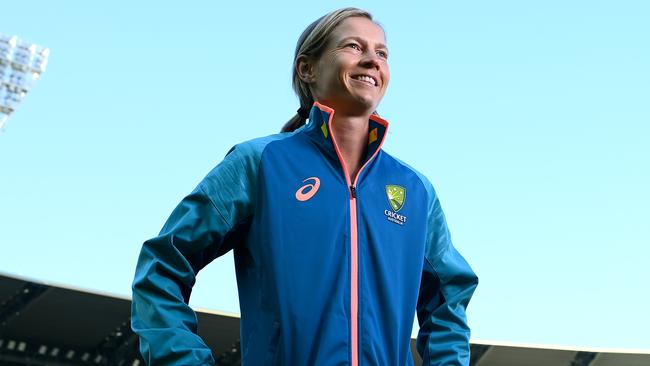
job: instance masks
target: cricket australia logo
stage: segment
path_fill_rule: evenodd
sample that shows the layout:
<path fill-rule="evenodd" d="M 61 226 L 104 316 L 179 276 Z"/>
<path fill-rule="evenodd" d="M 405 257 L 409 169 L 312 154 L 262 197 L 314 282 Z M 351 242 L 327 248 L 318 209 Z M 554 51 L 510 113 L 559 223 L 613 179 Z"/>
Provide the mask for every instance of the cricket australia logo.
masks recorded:
<path fill-rule="evenodd" d="M 407 219 L 406 216 L 397 213 L 403 206 L 405 202 L 406 193 L 406 189 L 404 187 L 397 185 L 386 185 L 386 193 L 389 204 L 392 210 L 385 209 L 384 213 L 389 221 L 400 225 L 404 225 Z"/>

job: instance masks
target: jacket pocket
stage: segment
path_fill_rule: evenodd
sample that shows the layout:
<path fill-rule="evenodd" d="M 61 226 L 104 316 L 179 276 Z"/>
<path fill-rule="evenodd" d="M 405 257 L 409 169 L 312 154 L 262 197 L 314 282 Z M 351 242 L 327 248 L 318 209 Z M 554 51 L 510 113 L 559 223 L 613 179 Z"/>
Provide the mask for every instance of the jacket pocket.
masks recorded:
<path fill-rule="evenodd" d="M 264 364 L 264 365 L 271 366 L 279 365 L 277 358 L 278 352 L 278 348 L 280 337 L 280 324 L 278 321 L 274 321 L 272 325 L 272 330 L 271 337 L 268 350 Z"/>

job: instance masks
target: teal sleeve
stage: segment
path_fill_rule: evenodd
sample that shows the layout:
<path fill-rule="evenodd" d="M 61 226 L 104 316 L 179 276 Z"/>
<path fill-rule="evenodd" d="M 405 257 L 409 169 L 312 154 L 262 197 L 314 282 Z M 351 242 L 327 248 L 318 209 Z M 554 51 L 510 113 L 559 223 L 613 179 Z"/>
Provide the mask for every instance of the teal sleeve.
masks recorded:
<path fill-rule="evenodd" d="M 221 247 L 225 236 L 236 224 L 251 214 L 252 210 L 257 159 L 247 146 L 239 146 L 227 155 L 221 163 L 211 171 L 192 193 L 185 197 L 173 211 L 158 236 L 145 242 L 142 247 L 137 264 L 132 290 L 133 294 L 131 326 L 140 338 L 140 350 L 147 365 L 211 365 L 215 363 L 211 350 L 197 334 L 197 317 L 188 304 L 197 273 L 205 266 L 224 251 Z"/>
<path fill-rule="evenodd" d="M 429 191 L 428 226 L 421 284 L 417 308 L 417 314 L 420 327 L 416 342 L 416 347 L 423 360 L 423 365 L 468 366 L 470 361 L 469 343 L 470 329 L 467 323 L 466 309 L 478 282 L 478 278 L 465 260 L 452 244 L 445 218 L 438 199 L 430 183 L 426 182 L 427 190 Z"/>

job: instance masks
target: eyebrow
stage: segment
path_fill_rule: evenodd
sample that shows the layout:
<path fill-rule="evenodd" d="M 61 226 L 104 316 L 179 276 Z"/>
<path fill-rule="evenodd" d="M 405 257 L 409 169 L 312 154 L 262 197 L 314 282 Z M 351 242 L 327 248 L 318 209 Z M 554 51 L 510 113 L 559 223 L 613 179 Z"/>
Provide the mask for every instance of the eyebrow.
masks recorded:
<path fill-rule="evenodd" d="M 366 40 L 360 37 L 355 36 L 351 36 L 343 39 L 339 42 L 339 45 L 344 42 L 350 40 L 354 40 L 361 43 L 367 43 Z M 376 44 L 377 48 L 382 48 L 388 50 L 388 48 L 385 44 L 381 43 Z"/>

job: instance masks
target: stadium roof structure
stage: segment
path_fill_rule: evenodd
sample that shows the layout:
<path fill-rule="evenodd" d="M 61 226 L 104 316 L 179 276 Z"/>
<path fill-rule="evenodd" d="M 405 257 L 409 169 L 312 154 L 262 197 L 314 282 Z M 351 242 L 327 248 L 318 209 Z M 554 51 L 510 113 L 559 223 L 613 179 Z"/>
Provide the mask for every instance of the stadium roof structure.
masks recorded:
<path fill-rule="evenodd" d="M 9 366 L 38 365 L 64 366 L 89 365 L 141 366 L 145 364 L 138 353 L 138 339 L 130 328 L 130 310 L 131 302 L 129 298 L 61 286 L 0 273 L 0 364 Z M 650 365 L 650 351 L 631 351 L 588 349 L 568 349 L 564 347 L 510 344 L 501 342 L 472 342 L 471 347 L 472 355 L 471 366 L 645 366 Z M 238 315 L 198 309 L 196 309 L 199 334 L 211 348 L 219 366 L 240 365 L 239 340 L 239 319 Z M 411 345 L 416 365 L 422 364 L 412 339 Z"/>

